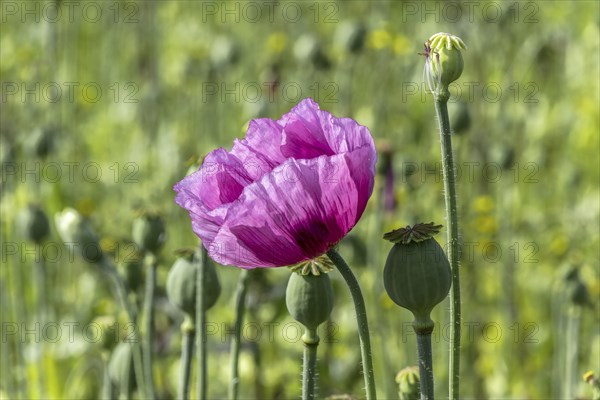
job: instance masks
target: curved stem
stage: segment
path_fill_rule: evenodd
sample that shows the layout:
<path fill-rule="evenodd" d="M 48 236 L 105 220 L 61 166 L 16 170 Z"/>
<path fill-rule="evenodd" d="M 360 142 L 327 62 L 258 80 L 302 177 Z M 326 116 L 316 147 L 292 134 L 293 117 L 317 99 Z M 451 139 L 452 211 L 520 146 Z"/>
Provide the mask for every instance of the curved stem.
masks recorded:
<path fill-rule="evenodd" d="M 304 343 L 303 362 L 302 387 L 302 400 L 313 400 L 317 398 L 316 388 L 317 376 L 316 364 L 317 356 L 317 349 L 319 342 L 319 338 L 316 331 L 306 328 L 306 331 L 302 338 Z"/>
<path fill-rule="evenodd" d="M 433 369 L 432 356 L 431 333 L 423 334 L 417 333 L 417 341 L 419 365 L 420 383 L 421 399 L 426 400 L 434 400 L 434 384 Z"/>
<path fill-rule="evenodd" d="M 145 325 L 145 329 L 146 339 L 143 343 L 144 363 L 144 374 L 146 385 L 146 396 L 151 399 L 155 399 L 155 394 L 153 374 L 153 360 L 152 351 L 154 339 L 154 295 L 156 284 L 156 277 L 157 261 L 155 255 L 148 253 L 145 260 L 147 270 L 146 283 L 146 289 L 144 301 Z"/>
<path fill-rule="evenodd" d="M 439 94 L 434 101 L 439 125 L 441 149 L 447 226 L 448 254 L 452 272 L 452 289 L 450 293 L 450 344 L 451 348 L 449 362 L 449 397 L 454 400 L 459 398 L 460 368 L 461 311 L 459 268 L 459 249 L 457 203 L 456 198 L 455 167 L 452 150 L 451 133 L 447 104 L 448 98 Z"/>
<path fill-rule="evenodd" d="M 238 399 L 239 385 L 239 357 L 241 341 L 241 328 L 242 328 L 245 311 L 245 303 L 247 288 L 248 277 L 249 271 L 244 269 L 240 273 L 236 291 L 236 317 L 234 329 L 234 333 L 231 344 L 230 355 L 230 379 L 228 391 L 228 395 L 229 399 L 234 400 Z"/>
<path fill-rule="evenodd" d="M 201 258 L 197 275 L 196 290 L 196 342 L 197 352 L 196 356 L 197 360 L 197 397 L 205 400 L 207 391 L 206 382 L 206 312 L 204 290 L 205 284 L 205 275 L 207 260 L 207 254 L 205 249 L 201 246 Z"/>
<path fill-rule="evenodd" d="M 355 306 L 363 367 L 363 372 L 365 383 L 366 396 L 367 400 L 372 400 L 376 399 L 376 395 L 370 338 L 366 309 L 364 299 L 358 281 L 347 264 L 335 249 L 330 249 L 327 253 L 328 256 L 335 265 L 346 282 L 348 286 Z"/>
<path fill-rule="evenodd" d="M 182 334 L 181 370 L 178 390 L 177 399 L 182 400 L 187 400 L 189 397 L 189 391 L 191 379 L 192 359 L 194 344 L 194 340 L 195 334 L 193 321 L 187 316 L 181 326 Z"/>

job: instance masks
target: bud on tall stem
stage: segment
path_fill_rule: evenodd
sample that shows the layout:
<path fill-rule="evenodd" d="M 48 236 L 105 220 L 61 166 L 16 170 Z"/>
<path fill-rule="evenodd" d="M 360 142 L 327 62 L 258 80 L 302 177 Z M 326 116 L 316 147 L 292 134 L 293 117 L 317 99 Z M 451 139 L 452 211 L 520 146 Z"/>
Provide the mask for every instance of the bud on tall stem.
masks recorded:
<path fill-rule="evenodd" d="M 461 310 L 459 268 L 459 244 L 455 173 L 455 165 L 452 147 L 450 122 L 448 114 L 447 103 L 450 96 L 448 85 L 461 76 L 464 66 L 461 50 L 466 50 L 466 46 L 460 37 L 445 33 L 439 33 L 430 37 L 425 44 L 426 62 L 424 72 L 430 89 L 434 95 L 434 103 L 439 127 L 447 227 L 448 255 L 452 272 L 452 290 L 450 296 L 450 344 L 451 348 L 449 362 L 449 397 L 454 400 L 459 398 Z"/>

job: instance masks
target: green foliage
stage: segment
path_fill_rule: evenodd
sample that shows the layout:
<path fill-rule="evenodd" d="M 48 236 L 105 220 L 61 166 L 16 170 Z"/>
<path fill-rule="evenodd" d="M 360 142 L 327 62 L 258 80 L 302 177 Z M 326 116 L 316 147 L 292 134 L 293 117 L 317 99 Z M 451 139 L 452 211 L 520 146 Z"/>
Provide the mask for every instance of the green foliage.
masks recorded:
<path fill-rule="evenodd" d="M 172 187 L 199 158 L 243 135 L 250 118 L 279 116 L 304 97 L 312 97 L 336 116 L 350 116 L 370 128 L 378 144 L 391 143 L 397 209 L 392 213 L 381 208 L 384 180 L 380 176 L 364 216 L 343 245 L 354 250 L 352 267 L 362 285 L 370 317 L 376 377 L 381 399 L 398 397 L 394 374 L 405 365 L 417 365 L 410 313 L 399 310 L 384 292 L 381 276 L 389 244 L 380 239 L 383 232 L 423 220 L 445 221 L 438 139 L 431 96 L 424 93 L 422 43 L 438 31 L 459 35 L 467 45 L 461 78 L 451 85 L 450 114 L 458 134 L 452 141 L 459 170 L 457 180 L 461 219 L 463 308 L 462 393 L 465 398 L 560 398 L 571 379 L 575 396 L 592 397 L 591 387 L 579 378 L 587 370 L 600 371 L 600 328 L 596 311 L 600 308 L 599 157 L 599 6 L 597 2 L 395 2 L 389 1 L 261 2 L 147 1 L 71 3 L 59 1 L 5 2 L 1 4 L 0 66 L 2 97 L 0 128 L 2 267 L 0 271 L 0 305 L 3 339 L 0 344 L 0 398 L 97 398 L 108 354 L 92 323 L 98 316 L 114 316 L 117 328 L 111 335 L 122 340 L 139 327 L 123 324 L 123 312 L 104 274 L 62 244 L 53 216 L 67 207 L 75 208 L 98 235 L 103 255 L 134 265 L 131 232 L 135 209 L 150 208 L 161 211 L 168 236 L 159 256 L 156 308 L 155 376 L 158 396 L 169 399 L 176 392 L 181 317 L 166 300 L 167 265 L 173 265 L 175 249 L 198 246 L 187 214 L 174 204 Z M 299 392 L 300 329 L 284 310 L 288 269 L 266 271 L 248 290 L 248 322 L 242 330 L 240 398 L 291 398 Z M 360 397 L 363 388 L 353 310 L 336 270 L 329 274 L 337 297 L 330 324 L 322 324 L 319 366 L 321 395 L 351 393 Z M 223 294 L 208 314 L 209 398 L 225 397 L 228 376 L 228 345 L 237 271 L 219 266 Z M 437 324 L 432 339 L 438 398 L 447 397 L 448 305 L 444 302 L 431 313 Z M 31 203 L 38 204 L 50 221 L 50 232 L 37 246 L 21 236 L 17 214 Z M 574 378 L 565 376 L 565 323 L 575 315 L 580 317 Z M 565 271 L 575 265 L 594 308 L 586 306 L 572 316 L 573 291 L 564 285 Z M 304 59 L 295 58 L 296 47 L 308 54 Z M 141 305 L 140 291 L 129 296 Z M 55 19 L 54 6 L 61 7 L 61 16 Z M 103 14 L 95 21 L 94 4 Z"/>

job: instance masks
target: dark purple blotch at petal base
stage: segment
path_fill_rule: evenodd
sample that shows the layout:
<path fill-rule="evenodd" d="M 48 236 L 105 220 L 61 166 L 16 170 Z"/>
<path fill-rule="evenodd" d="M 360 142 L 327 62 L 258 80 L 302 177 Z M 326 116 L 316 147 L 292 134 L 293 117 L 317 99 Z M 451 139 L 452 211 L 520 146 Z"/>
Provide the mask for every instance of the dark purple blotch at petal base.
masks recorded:
<path fill-rule="evenodd" d="M 251 121 L 245 139 L 235 141 L 231 152 L 221 148 L 209 153 L 198 171 L 186 177 L 174 186 L 176 203 L 189 212 L 194 232 L 200 237 L 211 258 L 222 264 L 247 268 L 288 266 L 320 256 L 343 238 L 355 225 L 361 216 L 373 191 L 376 161 L 377 157 L 372 136 L 367 128 L 348 118 L 337 118 L 319 108 L 318 104 L 311 99 L 305 99 L 279 120 L 259 119 Z"/>

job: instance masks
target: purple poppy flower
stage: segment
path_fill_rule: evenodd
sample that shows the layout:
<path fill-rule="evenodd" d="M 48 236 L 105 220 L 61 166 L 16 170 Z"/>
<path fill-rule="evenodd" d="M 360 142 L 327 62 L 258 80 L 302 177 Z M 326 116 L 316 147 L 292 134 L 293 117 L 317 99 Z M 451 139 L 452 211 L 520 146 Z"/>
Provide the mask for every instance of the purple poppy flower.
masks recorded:
<path fill-rule="evenodd" d="M 330 113 L 320 110 L 318 104 L 311 99 L 305 99 L 279 120 L 257 119 L 250 122 L 245 140 L 236 140 L 231 151 L 220 148 L 208 154 L 199 170 L 185 178 L 174 186 L 177 204 L 189 211 L 194 232 L 200 237 L 211 258 L 224 265 L 233 265 L 244 268 L 287 266 L 315 258 L 323 254 L 344 237 L 354 226 L 361 216 L 373 191 L 376 157 L 373 139 L 368 129 L 349 118 L 335 118 Z"/>

